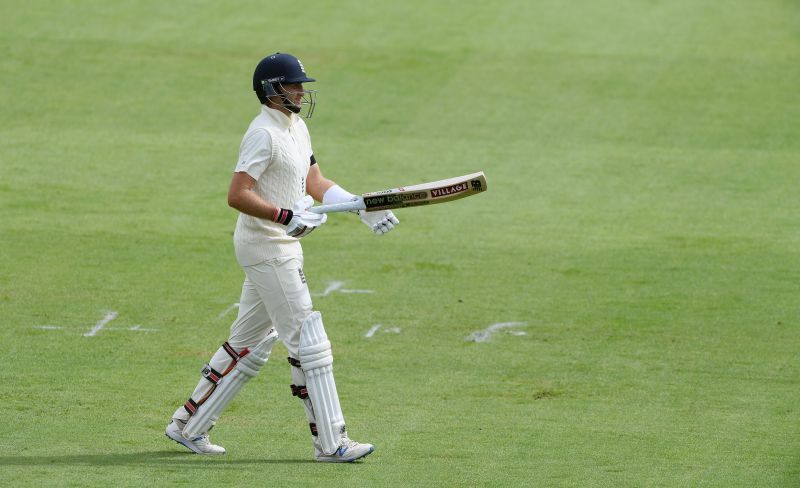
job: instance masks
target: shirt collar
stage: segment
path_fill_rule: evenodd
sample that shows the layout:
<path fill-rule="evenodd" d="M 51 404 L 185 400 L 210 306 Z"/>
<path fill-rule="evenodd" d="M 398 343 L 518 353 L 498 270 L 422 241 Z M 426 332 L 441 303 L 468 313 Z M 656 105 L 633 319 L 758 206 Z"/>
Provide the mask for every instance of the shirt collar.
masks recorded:
<path fill-rule="evenodd" d="M 276 109 L 274 109 L 262 104 L 261 109 L 263 113 L 270 117 L 282 127 L 287 129 L 295 123 L 297 116 L 296 114 L 292 113 L 288 116 Z"/>

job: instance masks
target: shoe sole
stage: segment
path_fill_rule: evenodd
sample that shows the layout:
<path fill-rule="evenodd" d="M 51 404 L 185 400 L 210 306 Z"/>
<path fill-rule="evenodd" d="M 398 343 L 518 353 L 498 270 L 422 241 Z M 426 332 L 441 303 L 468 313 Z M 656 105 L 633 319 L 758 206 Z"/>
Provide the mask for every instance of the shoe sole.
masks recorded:
<path fill-rule="evenodd" d="M 165 433 L 165 437 L 185 447 L 194 453 L 200 455 L 212 455 L 210 456 L 219 455 L 224 455 L 225 453 L 224 451 L 220 453 L 205 453 L 197 450 L 192 446 L 186 442 L 183 438 L 179 439 L 172 437 L 169 433 Z"/>
<path fill-rule="evenodd" d="M 370 450 L 361 456 L 357 458 L 355 458 L 347 462 L 353 462 L 357 460 L 365 458 L 367 456 L 373 452 L 374 452 L 374 448 L 371 448 Z"/>

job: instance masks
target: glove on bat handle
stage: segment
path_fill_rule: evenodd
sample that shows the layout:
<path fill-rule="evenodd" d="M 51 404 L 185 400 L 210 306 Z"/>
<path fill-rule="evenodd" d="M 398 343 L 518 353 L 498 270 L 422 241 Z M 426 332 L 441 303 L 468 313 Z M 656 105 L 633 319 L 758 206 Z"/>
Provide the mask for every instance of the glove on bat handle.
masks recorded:
<path fill-rule="evenodd" d="M 363 197 L 356 197 L 358 198 L 352 201 L 331 204 L 321 205 L 309 208 L 308 211 L 319 214 L 335 212 L 349 212 L 361 210 L 366 210 L 366 207 L 364 203 Z"/>

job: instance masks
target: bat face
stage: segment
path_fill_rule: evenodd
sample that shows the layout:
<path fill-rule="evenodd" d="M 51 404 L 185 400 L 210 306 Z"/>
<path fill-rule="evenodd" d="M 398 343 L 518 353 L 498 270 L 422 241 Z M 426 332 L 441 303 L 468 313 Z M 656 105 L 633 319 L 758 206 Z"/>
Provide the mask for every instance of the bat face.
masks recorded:
<path fill-rule="evenodd" d="M 472 174 L 440 181 L 392 189 L 364 194 L 363 199 L 367 211 L 373 211 L 425 205 L 453 200 L 466 197 L 486 190 L 487 187 L 484 172 L 479 172 Z"/>

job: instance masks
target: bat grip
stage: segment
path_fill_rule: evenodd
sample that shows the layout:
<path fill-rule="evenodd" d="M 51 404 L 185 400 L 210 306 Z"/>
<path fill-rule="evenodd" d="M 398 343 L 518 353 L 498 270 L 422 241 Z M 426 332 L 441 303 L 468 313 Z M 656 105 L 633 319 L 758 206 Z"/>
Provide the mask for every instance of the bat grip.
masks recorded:
<path fill-rule="evenodd" d="M 308 211 L 319 214 L 337 212 L 347 212 L 361 210 L 365 210 L 366 208 L 362 197 L 358 197 L 358 199 L 356 200 L 345 202 L 331 204 L 321 205 L 309 208 Z"/>

